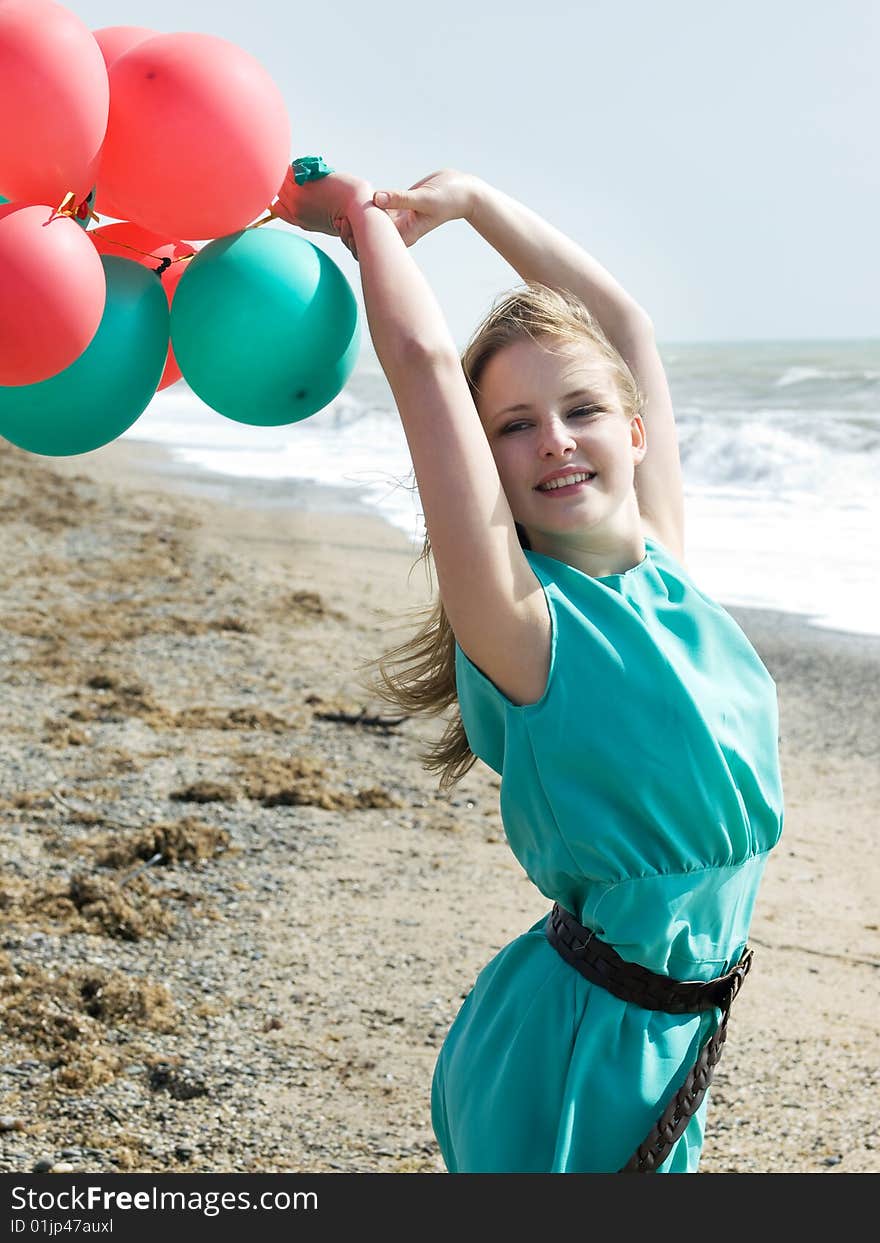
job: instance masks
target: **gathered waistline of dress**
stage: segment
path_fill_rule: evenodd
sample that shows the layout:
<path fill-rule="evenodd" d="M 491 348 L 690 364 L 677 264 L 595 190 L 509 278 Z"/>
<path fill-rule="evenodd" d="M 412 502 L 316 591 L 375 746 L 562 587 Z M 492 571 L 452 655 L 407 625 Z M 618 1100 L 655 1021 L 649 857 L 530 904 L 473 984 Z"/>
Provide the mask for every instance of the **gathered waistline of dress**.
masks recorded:
<path fill-rule="evenodd" d="M 658 1121 L 619 1172 L 653 1172 L 664 1161 L 705 1097 L 725 1041 L 730 1007 L 752 965 L 753 951 L 746 946 L 736 966 L 722 976 L 708 981 L 680 981 L 623 959 L 612 947 L 597 937 L 594 931 L 581 925 L 570 912 L 556 902 L 543 927 L 546 937 L 562 958 L 589 980 L 621 999 L 645 1008 L 674 1014 L 697 1013 L 715 1008 L 721 1009 L 721 1020 L 713 1035 L 704 1043 L 694 1066 Z"/>

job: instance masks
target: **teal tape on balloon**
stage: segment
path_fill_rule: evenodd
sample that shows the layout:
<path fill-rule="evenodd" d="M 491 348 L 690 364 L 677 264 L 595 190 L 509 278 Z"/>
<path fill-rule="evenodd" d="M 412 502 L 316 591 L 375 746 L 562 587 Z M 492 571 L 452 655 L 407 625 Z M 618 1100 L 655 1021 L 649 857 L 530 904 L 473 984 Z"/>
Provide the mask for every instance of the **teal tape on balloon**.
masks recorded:
<path fill-rule="evenodd" d="M 324 162 L 321 156 L 309 156 L 295 159 L 291 165 L 296 184 L 301 185 L 307 182 L 320 179 L 336 171 Z"/>

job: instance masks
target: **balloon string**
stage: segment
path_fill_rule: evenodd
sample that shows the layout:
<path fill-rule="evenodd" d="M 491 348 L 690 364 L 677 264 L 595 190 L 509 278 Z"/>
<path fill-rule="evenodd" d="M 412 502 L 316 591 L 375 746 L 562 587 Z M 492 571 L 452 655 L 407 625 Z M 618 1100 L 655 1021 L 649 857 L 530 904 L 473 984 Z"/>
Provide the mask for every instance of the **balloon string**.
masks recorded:
<path fill-rule="evenodd" d="M 108 244 L 114 247 L 118 247 L 130 250 L 144 257 L 148 257 L 159 258 L 151 252 L 145 252 L 141 249 L 119 241 L 108 239 Z M 167 259 L 168 264 L 185 261 L 196 256 L 192 255 L 183 255 Z M 160 262 L 165 262 L 165 260 L 160 260 Z"/>
<path fill-rule="evenodd" d="M 88 205 L 89 194 L 78 205 L 75 200 L 75 193 L 69 190 L 62 200 L 58 208 L 54 209 L 50 221 L 62 216 L 79 219 L 85 219 L 87 223 L 92 220 L 101 220 L 99 216 Z M 82 208 L 86 208 L 86 212 L 81 216 Z"/>
<path fill-rule="evenodd" d="M 195 255 L 185 255 L 174 257 L 165 257 L 161 259 L 150 252 L 145 252 L 141 249 L 119 241 L 115 241 L 109 242 L 114 248 L 117 247 L 129 250 L 145 258 L 152 258 L 157 259 L 159 266 L 153 270 L 161 277 L 168 268 L 173 264 L 187 261 L 195 257 Z"/>
<path fill-rule="evenodd" d="M 75 217 L 77 213 L 77 209 L 74 192 L 70 191 L 65 196 L 58 208 L 54 211 L 51 219 L 61 216 Z M 185 255 L 172 258 L 166 257 L 160 260 L 159 267 L 153 270 L 161 277 L 171 264 L 185 261 L 194 257 L 193 255 Z M 247 227 L 245 231 L 257 228 L 279 218 L 272 207 L 269 206 L 265 217 L 256 221 Z M 154 257 L 151 252 L 145 252 L 141 249 L 118 241 L 113 241 L 112 246 L 129 250 L 143 257 Z M 89 208 L 88 220 L 101 218 Z"/>
<path fill-rule="evenodd" d="M 50 220 L 63 216 L 73 217 L 77 215 L 78 209 L 73 191 L 69 191 L 64 197 L 58 208 L 54 210 Z M 168 268 L 174 263 L 182 262 L 194 257 L 193 255 L 184 255 L 172 258 L 167 256 L 159 260 L 159 266 L 154 270 L 161 277 Z M 145 258 L 159 258 L 150 252 L 146 252 L 141 249 L 119 241 L 112 241 L 113 246 L 129 250 Z M 89 208 L 89 219 L 100 219 L 100 217 Z"/>
<path fill-rule="evenodd" d="M 268 213 L 264 218 L 256 221 L 248 226 L 246 230 L 258 228 L 274 219 L 278 219 L 279 218 L 271 206 L 266 209 Z"/>
<path fill-rule="evenodd" d="M 63 198 L 59 207 L 54 210 L 50 218 L 50 222 L 56 218 L 62 216 L 67 216 L 72 218 L 76 213 L 75 195 L 73 191 L 69 191 Z"/>

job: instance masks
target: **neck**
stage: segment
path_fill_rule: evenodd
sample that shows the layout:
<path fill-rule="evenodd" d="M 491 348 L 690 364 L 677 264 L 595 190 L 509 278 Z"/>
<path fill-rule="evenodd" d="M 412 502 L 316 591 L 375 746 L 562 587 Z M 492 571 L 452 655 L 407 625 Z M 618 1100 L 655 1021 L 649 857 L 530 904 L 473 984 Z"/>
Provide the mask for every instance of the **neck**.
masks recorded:
<path fill-rule="evenodd" d="M 640 519 L 635 525 L 629 524 L 625 531 L 580 530 L 566 533 L 527 530 L 527 534 L 532 550 L 565 563 L 592 577 L 605 577 L 626 572 L 641 563 L 647 554 Z"/>

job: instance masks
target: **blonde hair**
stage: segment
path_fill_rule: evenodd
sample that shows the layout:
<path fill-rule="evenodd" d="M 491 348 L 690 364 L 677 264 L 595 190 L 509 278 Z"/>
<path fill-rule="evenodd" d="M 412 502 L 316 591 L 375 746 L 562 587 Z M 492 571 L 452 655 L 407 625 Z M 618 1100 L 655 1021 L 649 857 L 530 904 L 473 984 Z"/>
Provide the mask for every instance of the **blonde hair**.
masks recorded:
<path fill-rule="evenodd" d="M 546 346 L 549 341 L 563 345 L 588 342 L 614 382 L 625 414 L 629 419 L 642 412 L 643 402 L 634 376 L 585 305 L 571 292 L 530 281 L 523 286 L 504 294 L 474 331 L 460 359 L 474 405 L 479 403 L 481 378 L 489 361 L 505 347 L 525 337 Z M 409 639 L 362 667 L 376 672 L 378 679 L 362 682 L 371 693 L 409 714 L 437 716 L 458 702 L 455 669 L 455 637 L 439 596 L 433 604 L 412 611 L 410 615 L 423 620 L 421 626 Z M 426 771 L 440 771 L 440 790 L 450 789 L 474 764 L 476 757 L 469 746 L 460 712 L 456 711 L 448 720 L 442 736 L 420 753 Z M 413 567 L 423 561 L 431 587 L 431 544 L 427 531 L 423 548 Z M 525 529 L 515 523 L 521 547 L 530 547 Z"/>

